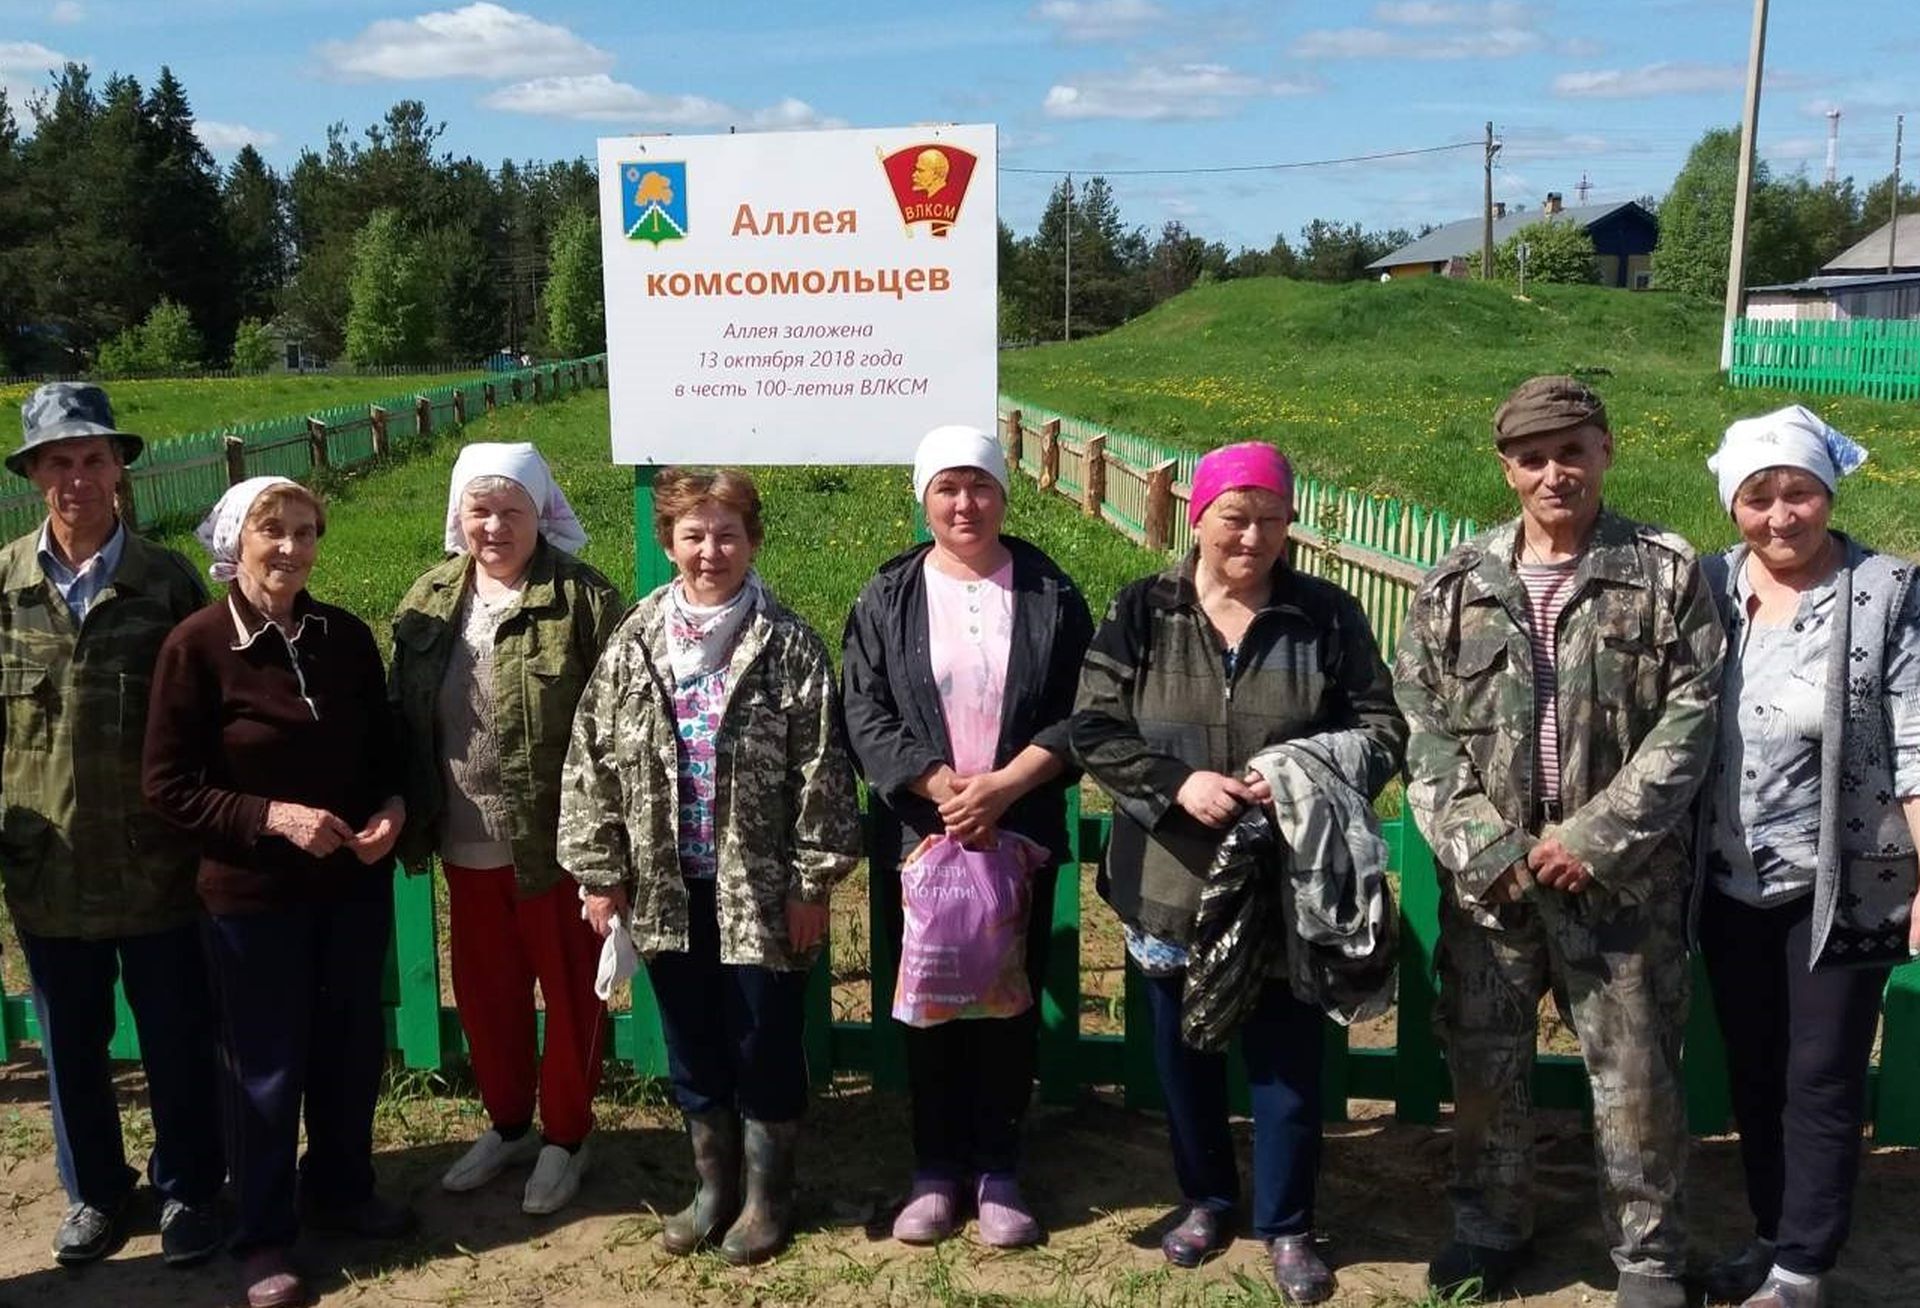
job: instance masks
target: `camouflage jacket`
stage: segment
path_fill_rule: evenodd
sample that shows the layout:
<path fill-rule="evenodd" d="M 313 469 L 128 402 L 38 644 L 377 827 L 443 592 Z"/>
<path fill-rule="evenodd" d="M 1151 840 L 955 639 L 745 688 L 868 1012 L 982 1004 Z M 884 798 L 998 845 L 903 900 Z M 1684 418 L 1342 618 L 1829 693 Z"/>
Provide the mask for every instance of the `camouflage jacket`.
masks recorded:
<path fill-rule="evenodd" d="M 1634 523 L 1603 509 L 1570 585 L 1573 590 L 1559 623 L 1557 659 L 1562 821 L 1534 834 L 1535 713 L 1527 594 L 1512 564 L 1520 522 L 1514 520 L 1459 546 L 1429 572 L 1412 603 L 1396 659 L 1396 695 L 1410 726 L 1407 803 L 1460 901 L 1484 911 L 1484 892 L 1544 834 L 1553 834 L 1593 871 L 1596 893 L 1631 903 L 1685 886 L 1688 876 L 1689 811 L 1713 751 L 1724 640 L 1714 603 L 1690 545 L 1672 533 Z"/>
<path fill-rule="evenodd" d="M 562 877 L 557 851 L 562 766 L 569 743 L 575 708 L 600 652 L 620 622 L 625 606 L 619 591 L 598 570 L 543 542 L 536 548 L 520 603 L 503 619 L 495 638 L 492 695 L 503 792 L 508 805 L 517 891 L 523 898 L 543 892 Z M 456 625 L 473 561 L 464 553 L 435 566 L 417 580 L 394 614 L 390 695 L 404 753 L 408 820 L 396 852 L 412 873 L 426 872 L 438 847 L 445 804 L 441 741 L 437 729 L 437 697 L 460 635 Z"/>
<path fill-rule="evenodd" d="M 795 971 L 810 966 L 812 955 L 795 953 L 788 944 L 785 902 L 791 897 L 822 904 L 862 855 L 862 831 L 851 764 L 840 732 L 833 670 L 825 647 L 814 631 L 762 589 L 731 657 L 716 758 L 714 820 L 718 857 L 717 893 L 721 961 Z M 584 887 L 625 887 L 632 904 L 632 939 L 644 955 L 688 949 L 688 900 L 678 860 L 678 731 L 665 643 L 666 590 L 663 586 L 637 604 L 613 635 L 579 702 L 563 774 L 559 851 L 561 865 Z"/>
<path fill-rule="evenodd" d="M 39 564 L 37 530 L 0 548 L 0 833 L 0 870 L 7 906 L 17 927 L 41 936 L 92 939 L 151 933 L 185 924 L 196 914 L 197 845 L 147 809 L 141 790 L 142 753 L 154 661 L 170 630 L 205 602 L 206 592 L 188 561 L 129 532 L 115 576 L 78 625 Z"/>

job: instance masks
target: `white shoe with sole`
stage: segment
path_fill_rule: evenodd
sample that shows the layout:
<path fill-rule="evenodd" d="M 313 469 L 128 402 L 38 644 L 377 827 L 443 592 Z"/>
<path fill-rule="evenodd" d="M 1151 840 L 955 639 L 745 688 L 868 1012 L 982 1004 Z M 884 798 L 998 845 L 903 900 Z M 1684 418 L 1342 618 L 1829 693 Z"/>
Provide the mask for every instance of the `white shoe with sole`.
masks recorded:
<path fill-rule="evenodd" d="M 474 1190 L 484 1185 L 508 1167 L 523 1165 L 534 1160 L 541 1148 L 541 1138 L 538 1133 L 530 1129 L 514 1141 L 506 1141 L 497 1130 L 490 1128 L 478 1138 L 465 1154 L 448 1169 L 442 1178 L 442 1186 L 446 1191 L 458 1193 Z"/>
<path fill-rule="evenodd" d="M 588 1147 L 583 1143 L 574 1151 L 570 1152 L 561 1146 L 548 1144 L 541 1148 L 523 1195 L 522 1211 L 532 1215 L 546 1215 L 557 1211 L 572 1201 L 579 1189 L 588 1165 Z"/>

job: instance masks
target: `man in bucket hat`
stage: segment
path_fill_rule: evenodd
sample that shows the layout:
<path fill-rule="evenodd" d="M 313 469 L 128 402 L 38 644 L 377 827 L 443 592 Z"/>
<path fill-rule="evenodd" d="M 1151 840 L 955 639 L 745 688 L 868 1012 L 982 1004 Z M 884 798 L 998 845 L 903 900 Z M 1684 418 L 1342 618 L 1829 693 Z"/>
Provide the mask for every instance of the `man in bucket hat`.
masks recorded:
<path fill-rule="evenodd" d="M 161 643 L 175 624 L 204 603 L 205 591 L 186 559 L 138 538 L 118 517 L 115 494 L 125 466 L 142 452 L 141 438 L 117 430 L 105 392 L 92 385 L 56 383 L 38 387 L 22 408 L 23 441 L 4 463 L 42 493 L 48 514 L 40 528 L 0 548 L 0 882 L 30 973 L 53 1114 L 57 1168 L 70 1205 L 53 1239 L 53 1255 L 63 1265 L 95 1261 L 118 1245 L 137 1176 L 125 1159 L 108 1046 L 115 1027 L 114 982 L 121 978 L 142 1048 L 155 1135 L 146 1175 L 159 1195 L 162 1254 L 169 1264 L 195 1263 L 215 1252 L 224 1233 L 214 1204 L 225 1174 L 217 1105 L 213 1009 L 198 934 L 194 846 L 147 811 L 140 792 L 141 759 L 152 669 Z"/>
<path fill-rule="evenodd" d="M 1457 547 L 1423 579 L 1398 650 L 1395 694 L 1409 722 L 1407 805 L 1433 850 L 1440 879 L 1439 1018 L 1454 1086 L 1454 1240 L 1429 1266 L 1429 1282 L 1444 1290 L 1477 1280 L 1486 1299 L 1505 1296 L 1531 1245 L 1532 1126 L 1530 1088 L 1540 1000 L 1552 989 L 1570 1011 L 1592 1087 L 1604 1224 L 1612 1240 L 1620 1308 L 1686 1308 L 1681 1187 L 1687 1142 L 1679 1059 L 1689 985 L 1683 919 L 1691 868 L 1682 833 L 1713 746 L 1724 637 L 1693 553 L 1680 537 L 1611 514 L 1600 493 L 1614 450 L 1603 401 L 1573 377 L 1535 377 L 1515 390 L 1494 418 L 1502 474 L 1519 499 L 1520 517 Z"/>

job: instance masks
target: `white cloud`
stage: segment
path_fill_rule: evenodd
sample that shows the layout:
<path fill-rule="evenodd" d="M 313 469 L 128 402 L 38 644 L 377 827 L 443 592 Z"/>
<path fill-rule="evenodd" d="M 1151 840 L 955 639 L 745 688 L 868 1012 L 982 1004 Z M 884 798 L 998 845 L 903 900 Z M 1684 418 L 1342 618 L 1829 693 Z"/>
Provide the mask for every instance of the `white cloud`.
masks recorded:
<path fill-rule="evenodd" d="M 1535 20 L 1532 6 L 1507 0 L 1494 0 L 1490 3 L 1435 3 L 1430 0 L 1405 0 L 1399 3 L 1380 3 L 1375 6 L 1373 13 L 1376 20 L 1387 24 L 1428 27 L 1439 26 L 1532 26 Z"/>
<path fill-rule="evenodd" d="M 1070 41 L 1089 42 L 1124 40 L 1158 24 L 1167 17 L 1165 10 L 1150 0 L 1041 0 L 1031 13 L 1034 18 L 1055 27 L 1059 36 Z"/>
<path fill-rule="evenodd" d="M 1551 88 L 1556 95 L 1572 98 L 1651 98 L 1660 96 L 1735 91 L 1744 89 L 1746 72 L 1738 65 L 1711 65 L 1687 63 L 1654 63 L 1635 69 L 1603 69 L 1568 72 L 1555 77 Z"/>
<path fill-rule="evenodd" d="M 52 7 L 49 13 L 49 21 L 58 25 L 74 25 L 85 19 L 85 8 L 76 0 L 59 0 Z"/>
<path fill-rule="evenodd" d="M 495 89 L 480 100 L 484 106 L 498 110 L 586 121 L 623 123 L 637 130 L 651 130 L 737 127 L 753 130 L 776 130 L 844 126 L 842 120 L 824 116 L 803 101 L 789 97 L 763 108 L 746 110 L 699 95 L 652 93 L 600 73 L 538 78 Z"/>
<path fill-rule="evenodd" d="M 492 3 L 479 2 L 453 10 L 431 12 L 414 18 L 377 20 L 351 40 L 322 43 L 318 53 L 332 72 L 352 79 L 409 79 L 465 77 L 501 80 L 573 75 L 611 70 L 613 55 L 583 40 L 568 29 Z"/>
<path fill-rule="evenodd" d="M 66 55 L 34 42 L 0 42 L 0 89 L 4 89 L 10 109 L 17 123 L 29 117 L 29 98 L 49 89 L 48 73 L 59 70 L 69 60 Z"/>
<path fill-rule="evenodd" d="M 272 131 L 254 128 L 243 124 L 197 119 L 195 125 L 196 134 L 209 151 L 215 154 L 237 153 L 243 147 L 249 145 L 256 147 L 269 146 L 278 142 L 279 136 Z"/>
<path fill-rule="evenodd" d="M 1321 89 L 1319 82 L 1303 79 L 1263 79 L 1214 63 L 1191 63 L 1171 66 L 1143 65 L 1123 71 L 1093 74 L 1050 87 L 1042 107 L 1047 116 L 1063 119 L 1095 119 L 1160 120 L 1223 117 L 1238 103 L 1255 98 L 1311 94 Z"/>
<path fill-rule="evenodd" d="M 1361 27 L 1313 30 L 1302 34 L 1293 44 L 1290 52 L 1295 58 L 1460 60 L 1509 58 L 1541 50 L 1546 41 L 1539 31 L 1527 26 L 1502 24 L 1468 30 L 1400 32 Z"/>

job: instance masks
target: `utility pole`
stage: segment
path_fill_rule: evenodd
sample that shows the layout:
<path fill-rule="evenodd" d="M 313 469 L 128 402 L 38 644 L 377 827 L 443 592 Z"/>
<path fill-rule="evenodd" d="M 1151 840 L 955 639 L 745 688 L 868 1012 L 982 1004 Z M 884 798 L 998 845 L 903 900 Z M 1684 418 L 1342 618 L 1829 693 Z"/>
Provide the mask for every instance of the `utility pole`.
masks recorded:
<path fill-rule="evenodd" d="M 1582 172 L 1581 179 L 1577 185 L 1578 203 L 1583 206 L 1587 203 L 1592 185 L 1586 172 Z"/>
<path fill-rule="evenodd" d="M 1489 120 L 1485 126 L 1484 188 L 1483 205 L 1482 280 L 1491 280 L 1494 274 L 1494 213 L 1493 190 L 1493 163 L 1500 146 L 1495 140 L 1493 123 Z"/>
<path fill-rule="evenodd" d="M 1842 111 L 1835 108 L 1827 110 L 1828 132 L 1824 178 L 1824 184 L 1829 187 L 1837 185 L 1837 151 L 1839 127 Z"/>
<path fill-rule="evenodd" d="M 1897 238 L 1900 203 L 1900 175 L 1904 114 L 1896 115 L 1896 124 L 1891 193 L 1891 218 L 1889 229 L 1887 272 L 1891 273 L 1895 270 L 1897 254 Z"/>
<path fill-rule="evenodd" d="M 1072 237 L 1073 185 L 1070 172 L 1066 177 L 1065 188 L 1065 277 L 1063 323 L 1063 341 L 1071 341 L 1071 313 Z"/>
<path fill-rule="evenodd" d="M 1755 0 L 1741 137 L 1720 364 L 1722 372 L 1730 369 L 1732 362 L 1734 327 L 1744 308 L 1744 271 L 1755 146 L 1755 138 L 1763 69 L 1768 0 Z"/>

